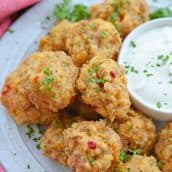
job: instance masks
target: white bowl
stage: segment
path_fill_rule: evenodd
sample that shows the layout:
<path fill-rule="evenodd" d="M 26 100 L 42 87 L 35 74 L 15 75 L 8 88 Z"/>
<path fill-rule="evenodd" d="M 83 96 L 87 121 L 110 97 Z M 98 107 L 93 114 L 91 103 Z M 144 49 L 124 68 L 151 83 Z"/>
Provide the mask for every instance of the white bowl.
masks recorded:
<path fill-rule="evenodd" d="M 162 19 L 158 19 L 147 22 L 138 27 L 127 36 L 122 45 L 118 58 L 118 62 L 121 64 L 123 64 L 123 56 L 124 58 L 127 51 L 129 43 L 135 38 L 145 32 L 159 27 L 166 26 L 172 26 L 172 18 L 160 18 Z M 144 113 L 145 114 L 155 119 L 162 121 L 168 121 L 172 120 L 172 111 L 164 111 L 160 109 L 158 110 L 154 107 L 150 106 L 146 101 L 146 100 L 141 99 L 136 93 L 129 88 L 128 88 L 130 96 L 134 106 Z M 153 44 L 153 39 L 152 42 Z"/>

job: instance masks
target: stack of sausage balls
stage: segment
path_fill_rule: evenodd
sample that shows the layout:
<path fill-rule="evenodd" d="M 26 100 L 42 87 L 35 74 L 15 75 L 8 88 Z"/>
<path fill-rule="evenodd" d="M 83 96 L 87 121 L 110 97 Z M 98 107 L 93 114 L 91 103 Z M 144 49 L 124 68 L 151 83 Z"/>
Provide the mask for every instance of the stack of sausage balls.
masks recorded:
<path fill-rule="evenodd" d="M 148 20 L 148 9 L 145 0 L 106 0 L 103 3 L 92 6 L 90 10 L 91 14 L 90 20 L 84 20 L 74 23 L 65 20 L 57 23 L 47 35 L 41 38 L 39 46 L 40 50 L 27 57 L 18 67 L 18 68 L 7 77 L 2 90 L 1 101 L 8 111 L 18 124 L 38 124 L 47 125 L 48 127 L 41 139 L 41 149 L 44 155 L 59 162 L 65 166 L 69 166 L 74 172 L 172 172 L 172 122 L 167 124 L 161 131 L 157 138 L 155 126 L 151 119 L 132 107 L 127 88 L 127 82 L 123 66 L 117 63 L 116 61 L 123 38 L 136 27 L 140 24 Z"/>

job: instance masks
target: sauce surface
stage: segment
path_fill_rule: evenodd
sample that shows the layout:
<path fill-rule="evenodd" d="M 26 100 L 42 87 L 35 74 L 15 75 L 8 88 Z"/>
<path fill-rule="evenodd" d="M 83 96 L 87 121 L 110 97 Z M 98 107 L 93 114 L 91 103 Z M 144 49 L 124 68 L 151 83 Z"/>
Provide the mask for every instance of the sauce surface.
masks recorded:
<path fill-rule="evenodd" d="M 168 111 L 172 111 L 172 27 L 161 27 L 147 31 L 142 34 L 133 40 L 129 43 L 128 48 L 125 54 L 125 57 L 122 57 L 122 62 L 125 66 L 128 81 L 128 85 L 129 89 L 133 92 L 148 105 L 155 108 L 159 110 Z"/>

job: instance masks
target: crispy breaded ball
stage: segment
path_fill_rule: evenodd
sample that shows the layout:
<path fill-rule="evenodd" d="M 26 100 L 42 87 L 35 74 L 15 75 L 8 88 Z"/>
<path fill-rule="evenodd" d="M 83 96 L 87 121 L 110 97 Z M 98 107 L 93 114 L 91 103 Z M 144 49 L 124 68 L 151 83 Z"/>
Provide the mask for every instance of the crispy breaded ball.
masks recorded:
<path fill-rule="evenodd" d="M 122 122 L 115 121 L 114 124 L 117 124 L 116 130 L 120 136 L 124 147 L 126 150 L 133 149 L 131 150 L 140 149 L 142 154 L 149 154 L 152 149 L 154 148 L 156 140 L 156 131 L 155 126 L 151 119 L 144 115 L 140 112 L 137 110 L 133 108 L 131 108 L 128 112 L 128 117 L 129 117 L 126 121 Z"/>
<path fill-rule="evenodd" d="M 137 155 L 133 155 L 127 162 L 121 165 L 115 170 L 118 172 L 118 171 L 121 172 L 160 172 L 162 171 L 158 168 L 156 159 L 152 156 L 145 156 Z"/>
<path fill-rule="evenodd" d="M 65 54 L 65 53 L 61 51 L 57 52 L 43 51 L 45 52 L 37 52 L 28 57 L 22 64 L 20 68 L 27 68 L 27 74 L 28 78 L 26 82 L 25 83 L 25 89 L 29 98 L 30 101 L 35 105 L 37 109 L 46 110 L 48 110 L 54 112 L 58 112 L 59 110 L 64 108 L 70 104 L 76 93 L 75 88 L 75 82 L 78 75 L 78 69 L 73 63 L 70 57 Z"/>
<path fill-rule="evenodd" d="M 84 20 L 83 20 L 79 22 L 73 27 L 68 35 L 68 37 L 66 43 L 66 47 L 69 54 L 71 55 L 72 59 L 77 66 L 81 66 L 84 62 L 85 63 L 95 55 L 101 54 L 103 56 L 107 58 L 116 58 L 121 44 L 121 39 L 118 32 L 113 25 L 109 22 L 104 21 L 100 19 L 95 19 L 90 21 Z"/>
<path fill-rule="evenodd" d="M 159 160 L 163 162 L 163 167 L 162 165 L 163 172 L 171 172 L 172 170 L 172 122 L 170 122 L 166 124 L 164 128 L 161 129 L 158 139 L 158 141 L 155 148 L 155 152 Z"/>
<path fill-rule="evenodd" d="M 119 31 L 121 36 L 124 37 L 129 33 L 135 28 L 139 25 L 145 22 L 149 19 L 149 11 L 148 6 L 145 0 L 106 0 L 101 4 L 99 4 L 91 6 L 90 10 L 91 12 L 91 18 L 100 18 L 112 22 Z"/>
<path fill-rule="evenodd" d="M 62 164 L 66 166 L 67 164 L 67 157 L 65 153 L 64 146 L 64 141 L 62 133 L 65 128 L 70 127 L 72 123 L 77 122 L 83 120 L 82 117 L 78 116 L 74 116 L 69 114 L 58 114 L 58 118 L 52 122 L 52 123 L 48 129 L 46 130 L 41 139 L 40 145 L 44 156 L 51 158 L 51 159 L 59 161 Z"/>
<path fill-rule="evenodd" d="M 29 100 L 27 96 L 23 92 L 22 84 L 26 78 L 25 73 L 25 71 L 21 69 L 17 69 L 17 70 L 13 72 L 7 77 L 4 85 L 2 91 L 1 100 L 2 104 L 6 107 L 10 115 L 14 118 L 18 125 L 19 124 L 42 124 L 46 125 L 50 123 L 55 119 L 56 119 L 56 113 L 50 112 L 48 111 L 42 112 L 35 107 Z"/>
<path fill-rule="evenodd" d="M 65 151 L 68 157 L 67 163 L 70 168 L 77 172 L 106 172 L 110 168 L 112 164 L 117 163 L 117 161 L 119 157 L 121 146 L 121 142 L 119 136 L 115 132 L 115 131 L 107 126 L 106 125 L 104 121 L 84 121 L 82 122 L 74 123 L 71 127 L 66 129 L 63 133 L 65 144 Z"/>
<path fill-rule="evenodd" d="M 67 36 L 74 24 L 69 22 L 70 21 L 64 20 L 60 22 L 59 22 L 52 28 L 48 34 L 48 35 L 42 37 L 39 43 L 39 49 L 42 50 L 48 50 L 57 51 L 61 50 L 65 51 L 66 49 L 66 42 Z"/>
<path fill-rule="evenodd" d="M 127 87 L 127 83 L 126 78 L 124 73 L 124 69 L 121 65 L 117 64 L 114 60 L 106 58 L 98 57 L 98 56 L 91 59 L 88 64 L 83 65 L 79 77 L 77 81 L 77 87 L 80 92 L 81 92 L 83 101 L 87 104 L 91 105 L 94 110 L 98 113 L 105 118 L 111 120 L 109 121 L 113 121 L 116 119 L 126 119 L 127 117 L 127 113 L 129 109 L 130 105 L 130 102 Z"/>

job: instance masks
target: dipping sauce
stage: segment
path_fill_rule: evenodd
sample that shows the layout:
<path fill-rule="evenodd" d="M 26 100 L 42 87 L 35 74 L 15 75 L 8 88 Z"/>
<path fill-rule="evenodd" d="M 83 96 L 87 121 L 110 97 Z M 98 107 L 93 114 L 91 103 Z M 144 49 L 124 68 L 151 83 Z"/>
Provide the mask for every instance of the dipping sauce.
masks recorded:
<path fill-rule="evenodd" d="M 164 27 L 155 28 L 151 30 L 145 32 L 137 37 L 129 43 L 128 48 L 125 53 L 125 57 L 122 57 L 121 61 L 125 67 L 128 81 L 128 85 L 129 89 L 133 92 L 148 105 L 159 110 L 168 111 L 172 111 L 172 27 L 168 26 Z"/>

